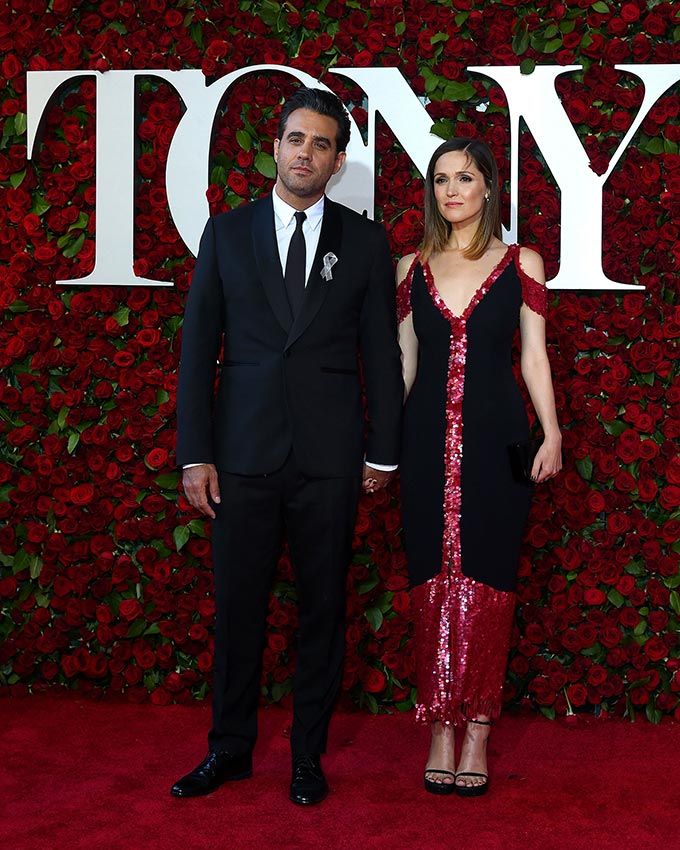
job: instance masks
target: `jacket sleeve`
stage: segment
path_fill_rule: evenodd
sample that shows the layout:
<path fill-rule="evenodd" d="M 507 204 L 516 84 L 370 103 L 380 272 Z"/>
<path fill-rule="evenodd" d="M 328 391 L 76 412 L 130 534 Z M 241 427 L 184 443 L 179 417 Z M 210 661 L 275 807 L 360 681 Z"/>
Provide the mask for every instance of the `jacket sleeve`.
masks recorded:
<path fill-rule="evenodd" d="M 191 463 L 214 463 L 212 414 L 214 398 L 214 386 L 218 356 L 224 324 L 224 301 L 217 260 L 214 220 L 210 217 L 203 232 L 186 305 L 182 329 L 182 342 L 177 395 L 177 438 L 176 461 L 179 466 Z"/>
<path fill-rule="evenodd" d="M 373 258 L 367 292 L 364 300 L 360 322 L 360 345 L 364 374 L 369 419 L 366 458 L 373 463 L 383 465 L 396 465 L 399 459 L 402 409 L 404 392 L 400 354 L 397 338 L 396 305 L 393 264 L 384 228 L 376 227 L 372 246 Z"/>

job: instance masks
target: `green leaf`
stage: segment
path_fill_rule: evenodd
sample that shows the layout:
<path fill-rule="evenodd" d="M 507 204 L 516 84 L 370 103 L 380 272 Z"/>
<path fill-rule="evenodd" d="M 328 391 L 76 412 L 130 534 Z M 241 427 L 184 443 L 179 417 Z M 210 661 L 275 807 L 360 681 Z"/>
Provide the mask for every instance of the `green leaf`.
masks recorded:
<path fill-rule="evenodd" d="M 139 637 L 144 633 L 147 623 L 145 619 L 140 618 L 132 622 L 127 632 L 127 637 Z"/>
<path fill-rule="evenodd" d="M 266 177 L 272 179 L 276 177 L 276 165 L 272 156 L 262 151 L 260 151 L 255 157 L 254 163 L 257 170 Z"/>
<path fill-rule="evenodd" d="M 540 710 L 543 715 L 549 719 L 554 720 L 556 715 L 554 707 L 550 706 L 540 706 Z"/>
<path fill-rule="evenodd" d="M 35 594 L 36 603 L 39 607 L 46 608 L 50 605 L 50 598 L 44 593 L 38 590 Z"/>
<path fill-rule="evenodd" d="M 43 566 L 43 561 L 36 555 L 32 555 L 30 559 L 29 568 L 29 574 L 32 579 L 36 579 L 40 576 Z"/>
<path fill-rule="evenodd" d="M 129 321 L 130 309 L 125 306 L 121 306 L 111 315 L 121 328 L 122 327 L 128 325 Z"/>
<path fill-rule="evenodd" d="M 28 311 L 28 306 L 25 302 L 18 300 L 12 303 L 9 307 L 10 312 L 15 313 L 24 313 Z"/>
<path fill-rule="evenodd" d="M 51 206 L 45 199 L 42 195 L 35 195 L 31 211 L 38 216 L 42 216 Z"/>
<path fill-rule="evenodd" d="M 375 607 L 365 610 L 364 615 L 371 626 L 374 632 L 378 632 L 383 622 L 383 614 L 380 608 Z"/>
<path fill-rule="evenodd" d="M 154 479 L 156 484 L 163 489 L 168 490 L 174 490 L 177 488 L 179 481 L 179 472 L 172 472 L 160 475 Z"/>
<path fill-rule="evenodd" d="M 464 23 L 465 23 L 470 13 L 467 11 L 461 11 L 455 15 L 454 19 L 456 26 L 460 27 Z"/>
<path fill-rule="evenodd" d="M 585 458 L 576 460 L 576 468 L 583 479 L 590 481 L 592 477 L 593 467 L 590 457 L 587 455 Z"/>
<path fill-rule="evenodd" d="M 205 526 L 205 522 L 200 519 L 195 519 L 188 522 L 187 527 L 191 533 L 197 536 L 204 538 L 208 536 Z"/>
<path fill-rule="evenodd" d="M 557 26 L 553 23 L 546 28 L 543 34 L 545 38 L 550 39 L 555 37 L 559 31 Z"/>
<path fill-rule="evenodd" d="M 659 137 L 654 137 L 648 142 L 640 146 L 649 153 L 656 155 L 660 154 L 664 152 L 664 146 L 663 139 Z"/>
<path fill-rule="evenodd" d="M 63 256 L 67 258 L 72 258 L 76 256 L 80 251 L 84 243 L 85 239 L 85 233 L 84 230 L 71 246 L 67 247 L 63 252 Z"/>
<path fill-rule="evenodd" d="M 173 532 L 173 538 L 176 547 L 176 551 L 179 552 L 190 539 L 191 533 L 187 526 L 177 526 Z"/>
<path fill-rule="evenodd" d="M 113 21 L 109 24 L 109 28 L 113 30 L 122 35 L 126 35 L 128 31 L 124 24 L 118 21 Z"/>
<path fill-rule="evenodd" d="M 675 613 L 680 615 L 680 595 L 677 590 L 673 590 L 670 594 L 670 604 Z"/>
<path fill-rule="evenodd" d="M 672 589 L 678 587 L 680 584 L 680 575 L 676 575 L 671 577 L 664 579 L 665 586 Z M 673 551 L 680 551 L 680 541 L 672 547 Z"/>
<path fill-rule="evenodd" d="M 30 567 L 30 559 L 28 554 L 23 549 L 19 549 L 15 555 L 13 561 L 13 565 L 12 570 L 14 576 L 26 569 Z"/>
<path fill-rule="evenodd" d="M 425 81 L 425 90 L 426 94 L 431 94 L 439 87 L 440 81 L 439 77 L 433 75 L 429 75 L 431 76 L 424 77 Z"/>
<path fill-rule="evenodd" d="M 197 46 L 202 50 L 204 49 L 203 35 L 202 31 L 202 27 L 200 23 L 192 23 L 189 28 L 189 32 L 192 39 Z"/>
<path fill-rule="evenodd" d="M 432 46 L 438 43 L 445 42 L 449 40 L 449 34 L 444 32 L 439 32 L 433 35 L 430 40 Z"/>
<path fill-rule="evenodd" d="M 642 382 L 650 386 L 654 386 L 655 377 L 654 373 L 648 373 L 644 374 L 640 374 L 639 377 Z"/>
<path fill-rule="evenodd" d="M 210 172 L 210 183 L 219 186 L 224 186 L 226 183 L 226 170 L 224 166 L 220 165 L 216 165 Z"/>
<path fill-rule="evenodd" d="M 271 689 L 271 698 L 273 702 L 278 702 L 285 696 L 291 692 L 292 688 L 292 681 L 289 679 L 283 682 L 275 682 Z"/>
<path fill-rule="evenodd" d="M 656 724 L 660 723 L 662 718 L 662 712 L 655 707 L 653 699 L 645 706 L 645 711 L 647 718 L 651 723 Z"/>
<path fill-rule="evenodd" d="M 80 212 L 78 218 L 74 223 L 70 225 L 67 232 L 76 230 L 80 230 L 86 227 L 89 221 L 89 217 L 85 212 Z"/>
<path fill-rule="evenodd" d="M 395 25 L 395 34 L 399 36 L 403 35 L 405 31 L 406 27 L 406 23 L 403 21 L 398 21 Z"/>
<path fill-rule="evenodd" d="M 438 136 L 443 139 L 448 140 L 452 135 L 450 124 L 450 122 L 439 121 L 432 125 L 430 132 L 433 134 Z"/>
<path fill-rule="evenodd" d="M 467 101 L 476 94 L 476 89 L 470 82 L 460 83 L 453 81 L 449 81 L 444 88 L 444 98 L 455 102 L 460 101 Z"/>
<path fill-rule="evenodd" d="M 514 53 L 519 56 L 526 52 L 529 46 L 529 34 L 526 24 L 521 24 L 512 39 L 512 48 Z"/>
<path fill-rule="evenodd" d="M 601 1 L 603 0 L 599 0 L 593 4 L 591 8 L 595 11 L 601 14 L 608 14 L 610 10 L 608 5 L 604 2 Z"/>
<path fill-rule="evenodd" d="M 68 438 L 67 447 L 67 451 L 69 454 L 73 454 L 79 442 L 80 438 L 80 433 L 76 432 L 72 432 Z"/>
<path fill-rule="evenodd" d="M 367 579 L 359 583 L 357 587 L 357 592 L 360 596 L 369 592 L 377 586 L 379 582 L 379 578 L 376 576 Z"/>
<path fill-rule="evenodd" d="M 615 607 L 620 608 L 624 604 L 625 600 L 621 593 L 614 588 L 613 588 L 608 591 L 607 597 L 609 600 Z"/>
<path fill-rule="evenodd" d="M 645 572 L 645 568 L 642 564 L 638 562 L 633 561 L 626 565 L 625 570 L 628 574 L 637 576 L 641 575 Z"/>
<path fill-rule="evenodd" d="M 526 75 L 531 74 L 534 70 L 536 65 L 535 60 L 531 58 L 528 58 L 523 60 L 520 64 L 520 70 L 521 74 Z"/>
<path fill-rule="evenodd" d="M 377 714 L 379 709 L 377 701 L 375 697 L 371 694 L 367 693 L 363 693 L 362 698 L 369 710 L 373 714 Z"/>
<path fill-rule="evenodd" d="M 643 617 L 633 630 L 633 634 L 638 637 L 644 635 L 647 629 L 647 622 Z"/>
<path fill-rule="evenodd" d="M 546 54 L 551 54 L 555 52 L 561 48 L 563 43 L 561 37 L 557 37 L 550 40 L 545 43 L 541 51 Z"/>
<path fill-rule="evenodd" d="M 237 142 L 242 149 L 246 151 L 250 151 L 252 144 L 252 139 L 250 135 L 247 131 L 241 129 L 236 131 L 236 138 Z"/>
<path fill-rule="evenodd" d="M 618 420 L 608 421 L 603 421 L 603 426 L 606 432 L 611 435 L 616 436 L 620 436 L 628 428 L 627 424 Z"/>
<path fill-rule="evenodd" d="M 27 118 L 26 113 L 21 112 L 17 112 L 14 117 L 14 129 L 15 133 L 21 135 L 26 132 L 27 124 Z"/>
<path fill-rule="evenodd" d="M 26 173 L 26 169 L 23 169 L 22 171 L 11 174 L 9 180 L 12 187 L 16 188 L 21 185 L 25 177 Z"/>

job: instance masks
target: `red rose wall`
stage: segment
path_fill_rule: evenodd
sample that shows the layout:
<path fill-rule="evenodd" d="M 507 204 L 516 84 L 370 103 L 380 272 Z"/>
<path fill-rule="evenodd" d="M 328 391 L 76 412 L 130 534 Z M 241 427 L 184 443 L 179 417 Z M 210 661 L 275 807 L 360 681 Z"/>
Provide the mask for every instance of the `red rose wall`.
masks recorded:
<path fill-rule="evenodd" d="M 0 302 L 0 520 L 0 678 L 8 693 L 60 684 L 97 694 L 124 692 L 134 701 L 184 702 L 206 694 L 210 681 L 213 604 L 208 528 L 182 498 L 173 462 L 175 393 L 183 308 L 194 262 L 168 216 L 164 164 L 183 105 L 170 87 L 150 77 L 139 82 L 135 270 L 175 283 L 169 288 L 59 287 L 53 281 L 88 274 L 94 261 L 95 86 L 90 79 L 71 86 L 46 116 L 43 138 L 32 161 L 26 163 L 26 70 L 201 68 L 209 80 L 246 65 L 269 62 L 303 69 L 339 93 L 361 128 L 367 126 L 361 91 L 327 69 L 379 65 L 397 66 L 427 106 L 438 135 L 481 135 L 494 148 L 504 181 L 509 177 L 509 123 L 503 92 L 487 79 L 466 73 L 467 65 L 518 64 L 529 74 L 537 62 L 584 67 L 557 80 L 558 93 L 597 173 L 602 174 L 642 101 L 641 81 L 613 69 L 616 63 L 677 63 L 680 22 L 672 2 L 517 2 L 355 0 L 182 2 L 114 0 L 99 2 L 8 0 L 0 14 L 1 107 Z M 604 188 L 604 269 L 611 278 L 645 285 L 644 293 L 553 292 L 547 330 L 566 457 L 564 473 L 536 493 L 522 559 L 518 614 L 506 693 L 508 700 L 528 699 L 548 716 L 581 709 L 680 719 L 679 614 L 680 461 L 676 453 L 680 391 L 674 365 L 680 319 L 677 300 L 680 101 L 676 85 L 656 103 Z M 397 485 L 360 503 L 348 590 L 347 656 L 343 692 L 372 710 L 413 706 L 413 656 Z M 277 105 L 293 84 L 283 75 L 249 75 L 230 90 L 214 130 L 208 197 L 214 213 L 270 190 Z M 421 234 L 422 181 L 387 127 L 378 126 L 376 214 L 386 225 L 395 257 L 414 249 Z M 558 268 L 559 193 L 526 127 L 520 151 L 520 241 L 541 251 L 550 277 Z M 288 699 L 294 660 L 295 597 L 290 564 L 284 555 L 272 595 L 263 673 L 263 689 L 269 700 Z"/>

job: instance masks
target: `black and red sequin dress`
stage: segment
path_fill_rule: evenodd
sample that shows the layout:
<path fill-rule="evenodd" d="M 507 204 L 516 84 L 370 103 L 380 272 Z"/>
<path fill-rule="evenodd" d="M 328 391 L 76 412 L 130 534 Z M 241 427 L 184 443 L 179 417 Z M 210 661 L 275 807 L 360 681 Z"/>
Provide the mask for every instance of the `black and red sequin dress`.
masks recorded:
<path fill-rule="evenodd" d="M 404 542 L 409 564 L 416 632 L 418 694 L 417 719 L 459 724 L 480 714 L 499 716 L 515 599 L 514 593 L 521 541 L 532 497 L 532 486 L 513 480 L 506 446 L 529 437 L 525 406 L 512 370 L 511 352 L 522 304 L 545 316 L 548 296 L 545 287 L 528 276 L 520 266 L 518 245 L 510 245 L 504 257 L 478 289 L 462 316 L 453 315 L 441 299 L 427 263 L 421 264 L 417 256 L 396 294 L 400 322 L 411 313 L 418 342 L 418 372 L 405 406 L 403 448 L 400 466 Z"/>

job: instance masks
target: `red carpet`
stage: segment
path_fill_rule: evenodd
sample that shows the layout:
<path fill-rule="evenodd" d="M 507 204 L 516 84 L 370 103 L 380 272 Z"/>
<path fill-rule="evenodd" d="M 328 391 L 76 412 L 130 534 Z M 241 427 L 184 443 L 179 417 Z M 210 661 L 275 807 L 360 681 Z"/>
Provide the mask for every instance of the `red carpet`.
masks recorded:
<path fill-rule="evenodd" d="M 176 800 L 167 793 L 172 782 L 204 756 L 209 705 L 155 707 L 113 702 L 94 703 L 68 695 L 0 699 L 0 843 L 11 850 L 109 850 L 229 848 L 233 850 L 324 848 L 331 850 L 400 850 L 404 849 L 539 850 L 675 850 L 680 847 L 678 768 L 680 725 L 586 719 L 570 724 L 525 714 L 504 716 L 492 732 L 491 763 L 493 786 L 485 798 L 434 797 L 422 790 L 420 780 L 428 736 L 406 715 L 372 717 L 363 713 L 335 714 L 325 765 L 333 793 L 322 806 L 302 810 L 288 801 L 289 749 L 285 734 L 290 715 L 280 709 L 263 710 L 253 779 L 228 785 L 204 799 Z"/>

